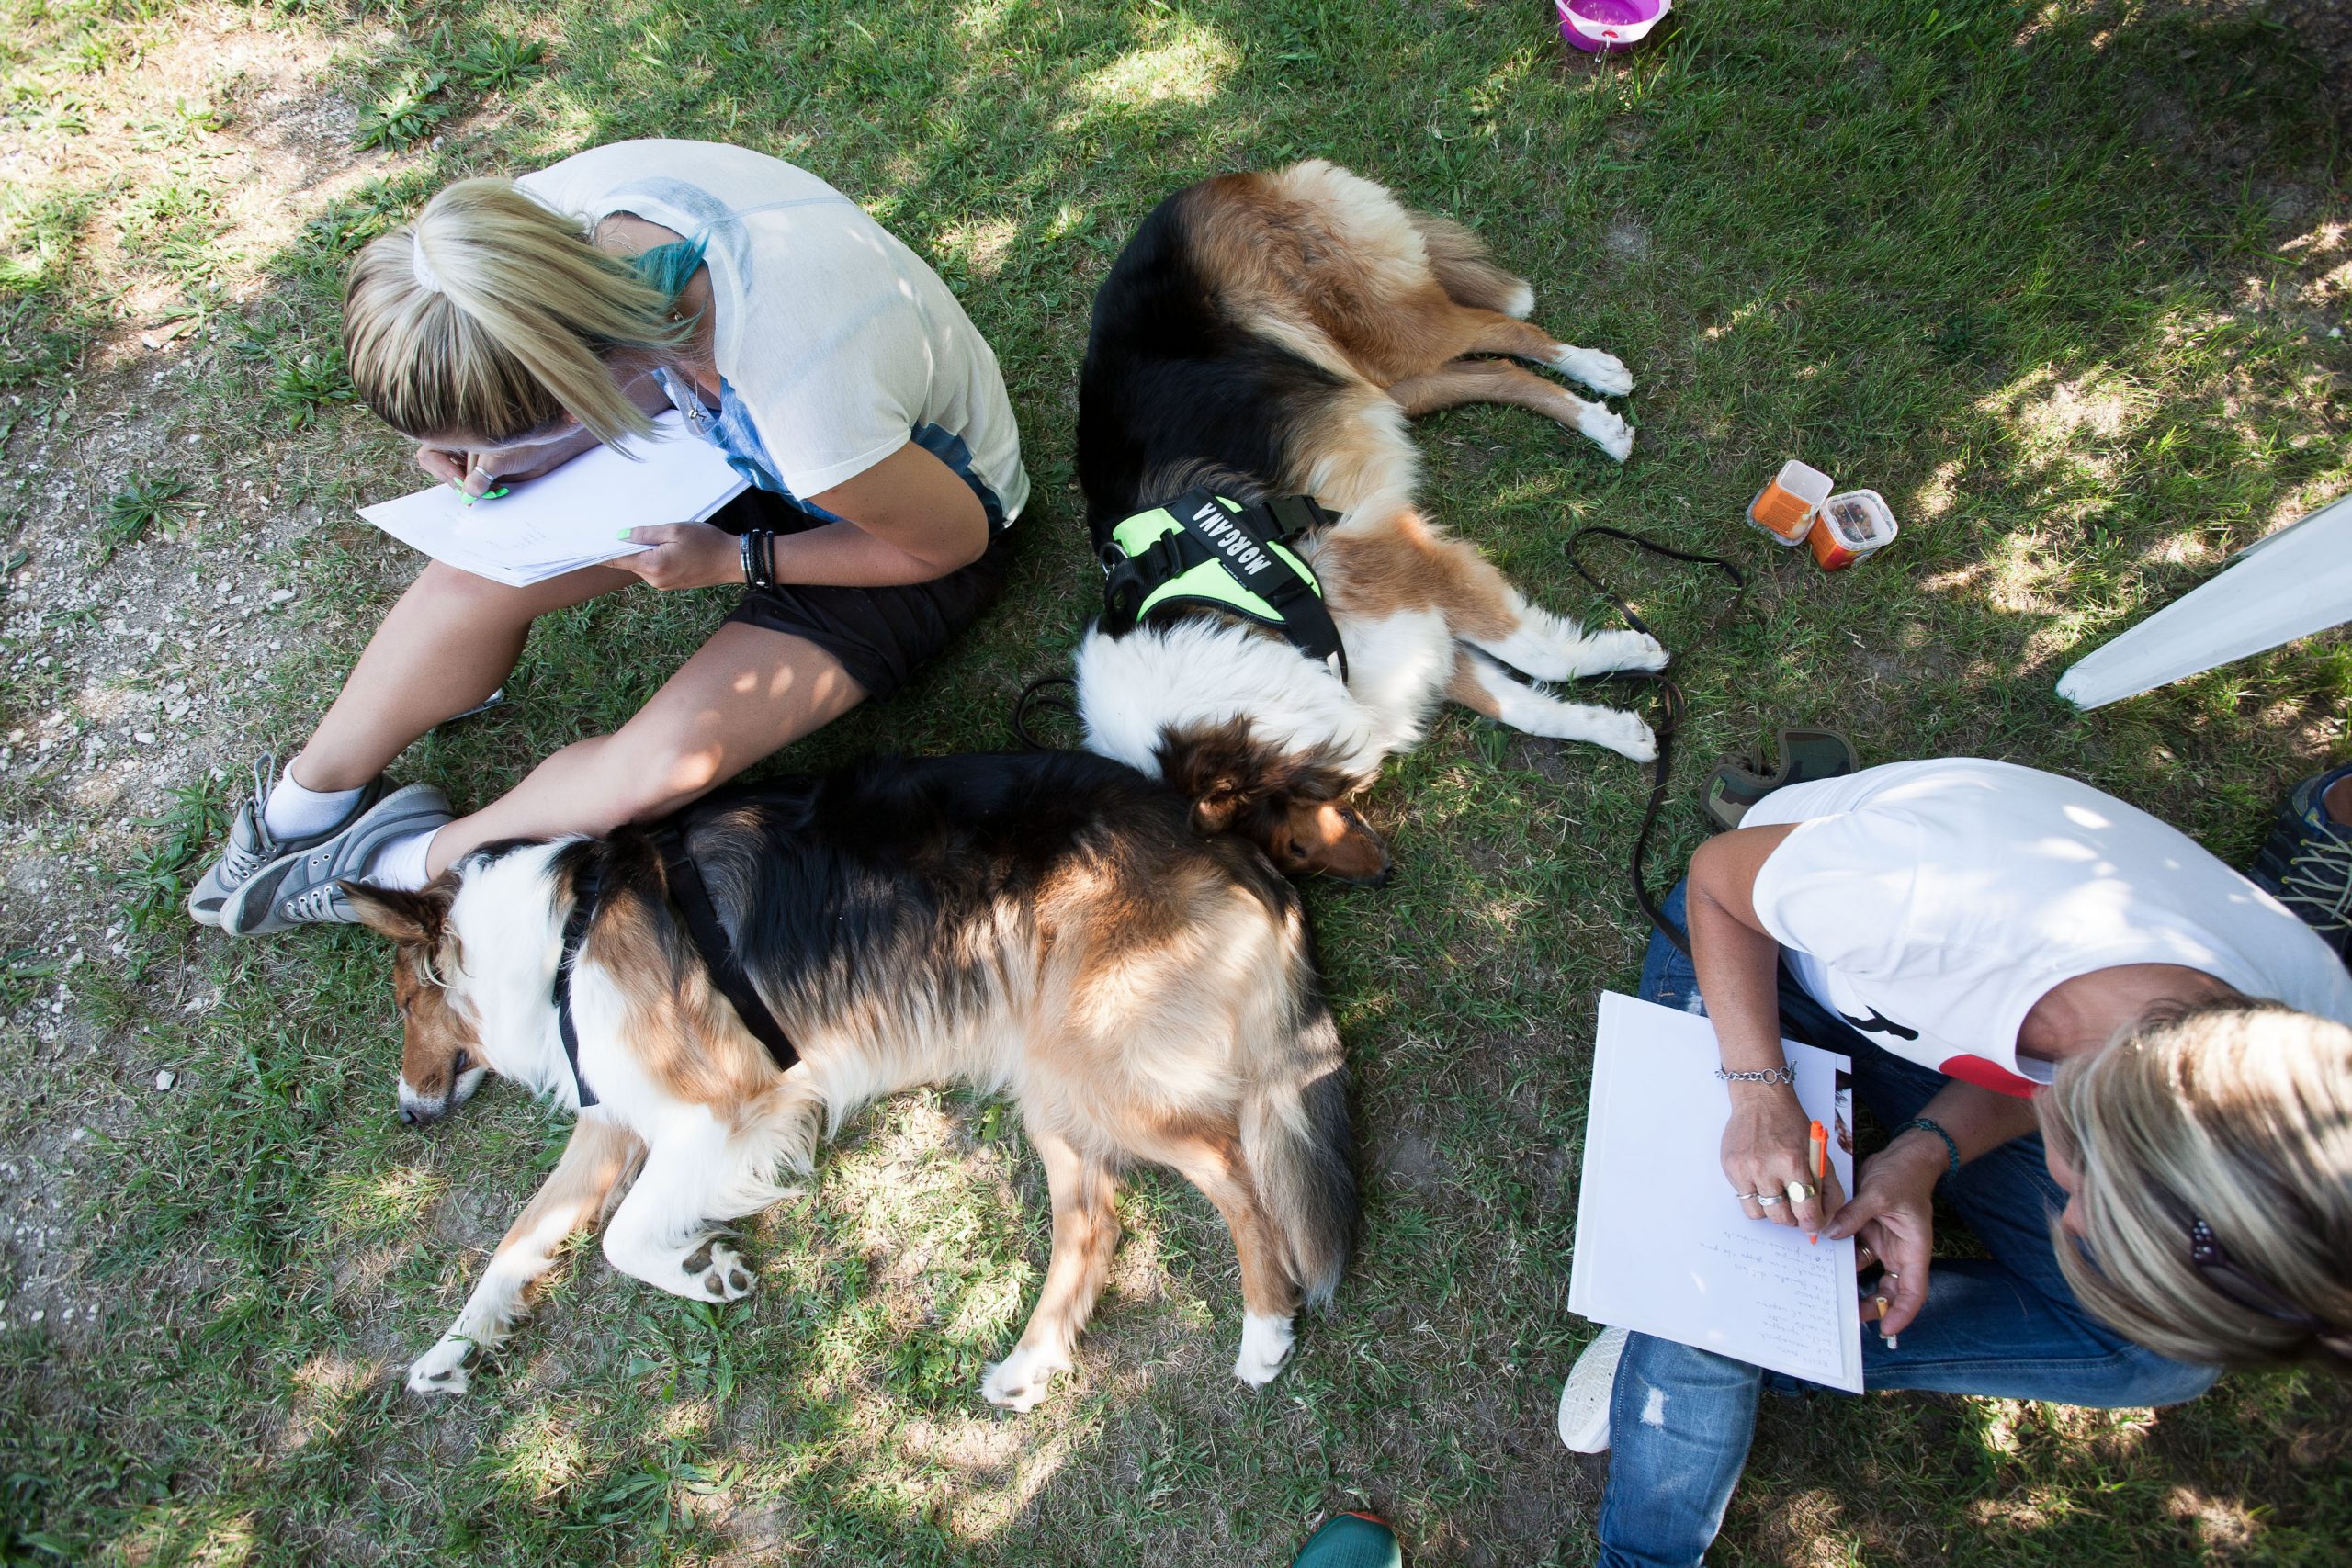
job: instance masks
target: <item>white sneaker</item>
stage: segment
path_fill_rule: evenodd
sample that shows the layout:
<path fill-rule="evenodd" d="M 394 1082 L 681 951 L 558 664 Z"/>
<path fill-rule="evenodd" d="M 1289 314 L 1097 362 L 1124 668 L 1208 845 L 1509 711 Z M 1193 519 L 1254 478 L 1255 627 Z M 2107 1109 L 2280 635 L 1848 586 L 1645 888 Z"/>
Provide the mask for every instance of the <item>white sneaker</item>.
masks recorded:
<path fill-rule="evenodd" d="M 1600 1453 L 1611 1447 L 1610 1415 L 1616 1372 L 1629 1337 L 1624 1328 L 1609 1327 L 1580 1354 L 1564 1385 L 1558 1408 L 1557 1429 L 1562 1441 L 1569 1450 L 1582 1453 Z"/>

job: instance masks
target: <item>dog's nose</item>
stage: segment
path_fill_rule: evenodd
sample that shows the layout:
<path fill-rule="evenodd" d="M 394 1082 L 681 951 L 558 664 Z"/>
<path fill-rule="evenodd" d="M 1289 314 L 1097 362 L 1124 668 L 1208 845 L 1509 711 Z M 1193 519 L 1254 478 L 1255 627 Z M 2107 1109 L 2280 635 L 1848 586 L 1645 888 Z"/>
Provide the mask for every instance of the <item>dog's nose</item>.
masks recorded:
<path fill-rule="evenodd" d="M 399 1120 L 404 1124 L 413 1125 L 417 1122 L 417 1117 L 412 1109 L 404 1105 L 398 1110 Z"/>

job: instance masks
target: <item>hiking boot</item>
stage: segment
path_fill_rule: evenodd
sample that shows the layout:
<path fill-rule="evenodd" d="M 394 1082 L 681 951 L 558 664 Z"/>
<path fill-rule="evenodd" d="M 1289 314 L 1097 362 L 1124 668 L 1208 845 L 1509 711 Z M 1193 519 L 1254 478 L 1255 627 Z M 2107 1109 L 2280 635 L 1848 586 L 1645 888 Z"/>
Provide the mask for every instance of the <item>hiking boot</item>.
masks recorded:
<path fill-rule="evenodd" d="M 2352 762 L 2301 781 L 2281 804 L 2270 835 L 2245 874 L 2315 930 L 2341 959 L 2352 944 L 2352 827 L 2335 820 L 2325 808 L 2324 796 L 2331 786 L 2352 773 Z"/>
<path fill-rule="evenodd" d="M 1610 1419 L 1615 1375 L 1627 1343 L 1628 1330 L 1611 1326 L 1588 1346 L 1580 1355 L 1565 1382 L 1558 1409 L 1557 1428 L 1562 1441 L 1571 1451 L 1600 1454 L 1611 1447 Z"/>
<path fill-rule="evenodd" d="M 283 854 L 246 879 L 222 909 L 220 925 L 233 936 L 249 936 L 314 923 L 357 923 L 340 885 L 344 880 L 365 880 L 385 846 L 448 823 L 455 815 L 442 792 L 427 784 L 408 784 L 385 795 L 346 826 L 306 849 Z"/>
<path fill-rule="evenodd" d="M 266 827 L 266 806 L 277 780 L 275 755 L 266 753 L 253 765 L 254 794 L 239 807 L 221 854 L 204 872 L 188 896 L 187 907 L 191 918 L 203 926 L 220 926 L 224 907 L 257 871 L 284 855 L 311 848 L 342 831 L 379 800 L 387 782 L 380 776 L 365 785 L 345 818 L 324 832 L 305 838 L 279 839 Z"/>

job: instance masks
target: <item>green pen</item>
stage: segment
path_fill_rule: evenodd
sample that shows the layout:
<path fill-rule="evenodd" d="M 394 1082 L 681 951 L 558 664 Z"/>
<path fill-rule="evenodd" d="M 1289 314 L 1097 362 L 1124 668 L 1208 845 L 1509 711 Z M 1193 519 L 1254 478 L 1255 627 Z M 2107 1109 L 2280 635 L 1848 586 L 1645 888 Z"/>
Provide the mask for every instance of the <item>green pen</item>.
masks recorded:
<path fill-rule="evenodd" d="M 478 496 L 468 496 L 461 493 L 463 503 L 469 506 L 475 504 L 477 501 L 489 501 L 501 498 L 510 493 L 512 487 L 501 486 L 495 489 L 488 491 Z"/>

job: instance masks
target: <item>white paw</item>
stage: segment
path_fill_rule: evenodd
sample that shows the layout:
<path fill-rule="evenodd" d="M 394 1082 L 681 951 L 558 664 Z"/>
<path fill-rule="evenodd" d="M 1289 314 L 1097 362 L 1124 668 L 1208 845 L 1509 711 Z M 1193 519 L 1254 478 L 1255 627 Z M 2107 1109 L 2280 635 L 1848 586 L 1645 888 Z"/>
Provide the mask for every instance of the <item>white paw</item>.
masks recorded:
<path fill-rule="evenodd" d="M 1647 724 L 1634 715 L 1611 712 L 1605 722 L 1596 724 L 1587 739 L 1634 761 L 1645 762 L 1655 760 L 1657 749 L 1655 734 Z"/>
<path fill-rule="evenodd" d="M 1003 1360 L 987 1368 L 981 1386 L 982 1396 L 992 1404 L 1022 1414 L 1030 1410 L 1044 1397 L 1054 1376 L 1072 1365 L 1068 1359 L 1039 1349 L 1018 1348 Z"/>
<path fill-rule="evenodd" d="M 1634 431 L 1623 418 L 1602 405 L 1591 405 L 1578 417 L 1577 425 L 1579 431 L 1616 461 L 1623 462 L 1629 457 L 1634 446 Z"/>
<path fill-rule="evenodd" d="M 1289 1355 L 1295 1339 L 1291 1318 L 1246 1314 L 1241 1346 L 1233 1370 L 1237 1379 L 1252 1387 L 1262 1387 L 1278 1374 Z"/>
<path fill-rule="evenodd" d="M 707 1265 L 698 1273 L 690 1274 L 690 1283 L 684 1293 L 694 1298 L 716 1303 L 735 1301 L 751 1293 L 756 1283 L 756 1277 L 739 1253 L 722 1242 L 714 1242 L 710 1247 Z"/>
<path fill-rule="evenodd" d="M 1605 395 L 1621 396 L 1632 392 L 1634 380 L 1624 365 L 1615 356 L 1602 351 L 1564 345 L 1562 351 L 1552 362 L 1554 367 L 1565 375 Z"/>
<path fill-rule="evenodd" d="M 467 1391 L 469 1380 L 463 1365 L 473 1347 L 469 1341 L 454 1337 L 446 1337 L 408 1368 L 406 1385 L 411 1392 L 423 1395 L 460 1394 Z"/>
<path fill-rule="evenodd" d="M 1596 634 L 1588 639 L 1587 656 L 1581 662 L 1586 672 L 1611 671 L 1629 670 L 1656 671 L 1666 668 L 1671 656 L 1662 644 L 1647 634 L 1628 630 Z"/>

